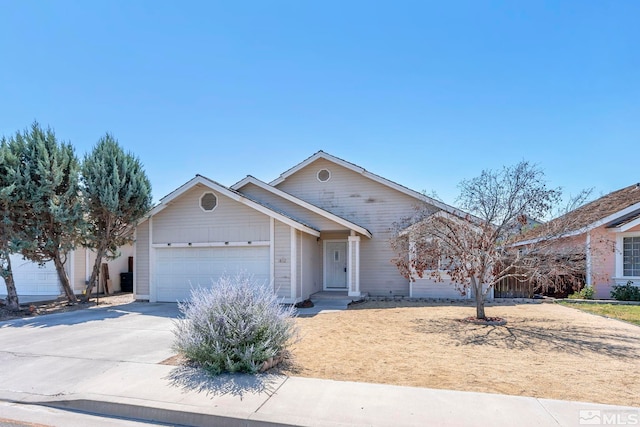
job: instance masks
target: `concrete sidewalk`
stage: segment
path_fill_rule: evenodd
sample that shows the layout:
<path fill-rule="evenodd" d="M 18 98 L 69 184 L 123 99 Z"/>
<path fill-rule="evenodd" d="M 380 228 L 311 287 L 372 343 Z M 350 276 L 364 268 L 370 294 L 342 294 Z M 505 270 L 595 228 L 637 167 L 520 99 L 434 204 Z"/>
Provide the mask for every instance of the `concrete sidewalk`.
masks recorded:
<path fill-rule="evenodd" d="M 480 425 L 507 426 L 575 426 L 583 424 L 640 424 L 640 409 L 585 403 L 488 394 L 324 380 L 273 375 L 227 375 L 211 378 L 194 369 L 160 364 L 171 355 L 171 323 L 178 313 L 174 305 L 149 303 L 89 309 L 76 312 L 0 323 L 0 377 L 0 399 L 10 402 L 51 406 L 117 417 L 123 417 L 172 424 L 200 426 L 222 425 L 245 426 L 297 425 L 304 426 L 419 426 L 430 425 L 473 426 Z"/>
<path fill-rule="evenodd" d="M 165 365 L 141 365 L 124 362 L 60 395 L 43 395 L 32 392 L 0 392 L 0 396 L 3 400 L 62 408 L 115 417 L 120 417 L 172 424 L 196 426 L 254 426 L 277 425 L 308 426 L 422 426 L 427 425 L 450 426 L 577 426 L 595 419 L 615 420 L 617 424 L 631 425 L 639 420 L 640 409 L 623 407 L 522 397 L 393 386 L 267 375 L 257 377 L 238 375 L 212 379 L 192 371 Z"/>

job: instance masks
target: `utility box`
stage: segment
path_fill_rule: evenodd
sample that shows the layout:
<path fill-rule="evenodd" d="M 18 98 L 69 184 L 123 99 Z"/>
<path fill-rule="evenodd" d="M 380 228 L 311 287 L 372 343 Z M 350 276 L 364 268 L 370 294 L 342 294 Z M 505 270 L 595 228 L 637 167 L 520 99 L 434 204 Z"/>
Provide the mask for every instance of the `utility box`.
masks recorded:
<path fill-rule="evenodd" d="M 121 291 L 124 292 L 133 292 L 133 273 L 129 272 L 124 272 L 126 273 L 120 273 L 120 283 Z"/>

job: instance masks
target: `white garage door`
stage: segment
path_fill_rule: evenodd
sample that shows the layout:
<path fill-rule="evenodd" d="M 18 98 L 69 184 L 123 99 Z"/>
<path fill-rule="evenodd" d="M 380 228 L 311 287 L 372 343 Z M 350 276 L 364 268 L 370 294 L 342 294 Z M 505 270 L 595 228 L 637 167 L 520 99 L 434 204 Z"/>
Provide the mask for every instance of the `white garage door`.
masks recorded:
<path fill-rule="evenodd" d="M 11 255 L 11 263 L 14 279 L 16 285 L 18 296 L 37 295 L 61 295 L 61 290 L 58 276 L 53 262 L 49 262 L 41 267 L 37 264 L 23 259 L 21 255 Z M 6 293 L 6 287 L 3 286 L 0 293 Z M 3 281 L 0 281 L 4 286 Z"/>
<path fill-rule="evenodd" d="M 205 248 L 162 248 L 156 250 L 156 261 L 154 281 L 156 285 L 156 292 L 157 301 L 164 302 L 173 302 L 187 299 L 193 287 L 211 287 L 220 276 L 226 273 L 232 276 L 240 271 L 244 271 L 252 275 L 259 282 L 269 283 L 269 246 L 258 246 L 256 247 L 227 247 Z"/>

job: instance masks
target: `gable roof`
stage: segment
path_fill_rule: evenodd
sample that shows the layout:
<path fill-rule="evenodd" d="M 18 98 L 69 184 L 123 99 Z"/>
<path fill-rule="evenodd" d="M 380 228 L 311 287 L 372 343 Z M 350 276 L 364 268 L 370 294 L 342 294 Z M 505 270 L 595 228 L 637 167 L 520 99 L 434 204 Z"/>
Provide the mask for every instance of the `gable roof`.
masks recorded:
<path fill-rule="evenodd" d="M 350 221 L 294 196 L 264 182 L 250 175 L 241 180 L 230 188 L 237 191 L 249 183 L 257 186 L 262 189 L 311 211 L 328 219 L 346 227 L 370 238 L 372 237 L 371 231 Z"/>
<path fill-rule="evenodd" d="M 171 202 L 176 199 L 189 190 L 200 184 L 205 186 L 239 203 L 243 204 L 280 221 L 296 229 L 316 237 L 320 237 L 320 231 L 289 216 L 270 207 L 264 205 L 231 188 L 228 188 L 210 179 L 198 174 L 192 179 L 162 198 L 158 204 L 154 206 L 140 223 L 153 216 L 170 206 Z"/>
<path fill-rule="evenodd" d="M 549 222 L 552 226 L 554 222 L 563 221 L 573 226 L 571 231 L 562 235 L 563 237 L 576 236 L 584 233 L 603 225 L 608 228 L 614 228 L 618 231 L 625 231 L 640 224 L 640 183 L 638 183 L 610 193 L 573 210 Z M 517 243 L 524 244 L 535 240 L 545 228 L 541 227 L 539 231 L 535 228 L 522 236 L 526 239 Z"/>
<path fill-rule="evenodd" d="M 409 235 L 415 232 L 422 225 L 426 223 L 436 221 L 434 220 L 442 219 L 459 224 L 464 223 L 468 224 L 471 229 L 477 232 L 481 232 L 481 228 L 475 217 L 468 215 L 463 217 L 443 210 L 439 210 L 412 224 L 411 224 L 399 232 L 399 236 Z"/>
<path fill-rule="evenodd" d="M 368 171 L 357 165 L 339 158 L 320 150 L 300 163 L 284 172 L 276 179 L 268 184 L 272 186 L 276 186 L 284 181 L 292 175 L 318 159 L 323 159 L 339 165 L 379 183 L 416 199 L 430 204 L 445 211 L 461 216 L 466 216 L 468 214 L 454 207 L 399 184 Z"/>
<path fill-rule="evenodd" d="M 576 231 L 587 231 L 602 225 L 609 227 L 615 227 L 626 222 L 631 218 L 636 218 L 640 213 L 640 184 L 635 184 L 610 193 L 584 205 L 564 215 L 564 218 L 574 219 Z"/>

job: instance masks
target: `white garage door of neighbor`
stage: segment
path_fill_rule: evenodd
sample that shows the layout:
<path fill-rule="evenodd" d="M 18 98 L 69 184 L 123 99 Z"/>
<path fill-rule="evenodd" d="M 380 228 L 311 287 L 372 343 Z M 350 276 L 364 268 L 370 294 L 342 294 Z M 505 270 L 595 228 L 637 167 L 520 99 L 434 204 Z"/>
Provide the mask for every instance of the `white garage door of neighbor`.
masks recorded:
<path fill-rule="evenodd" d="M 61 295 L 61 289 L 59 279 L 53 262 L 49 262 L 41 267 L 36 263 L 30 261 L 24 260 L 22 256 L 13 254 L 10 258 L 15 285 L 19 296 L 38 295 Z M 6 292 L 6 287 L 0 292 Z"/>
<path fill-rule="evenodd" d="M 232 276 L 241 271 L 251 274 L 257 282 L 269 284 L 269 246 L 257 246 L 255 247 L 227 247 L 205 248 L 160 248 L 156 250 L 155 273 L 156 292 L 157 301 L 164 302 L 173 302 L 188 299 L 191 288 L 200 287 L 211 287 L 219 277 L 226 273 Z"/>

